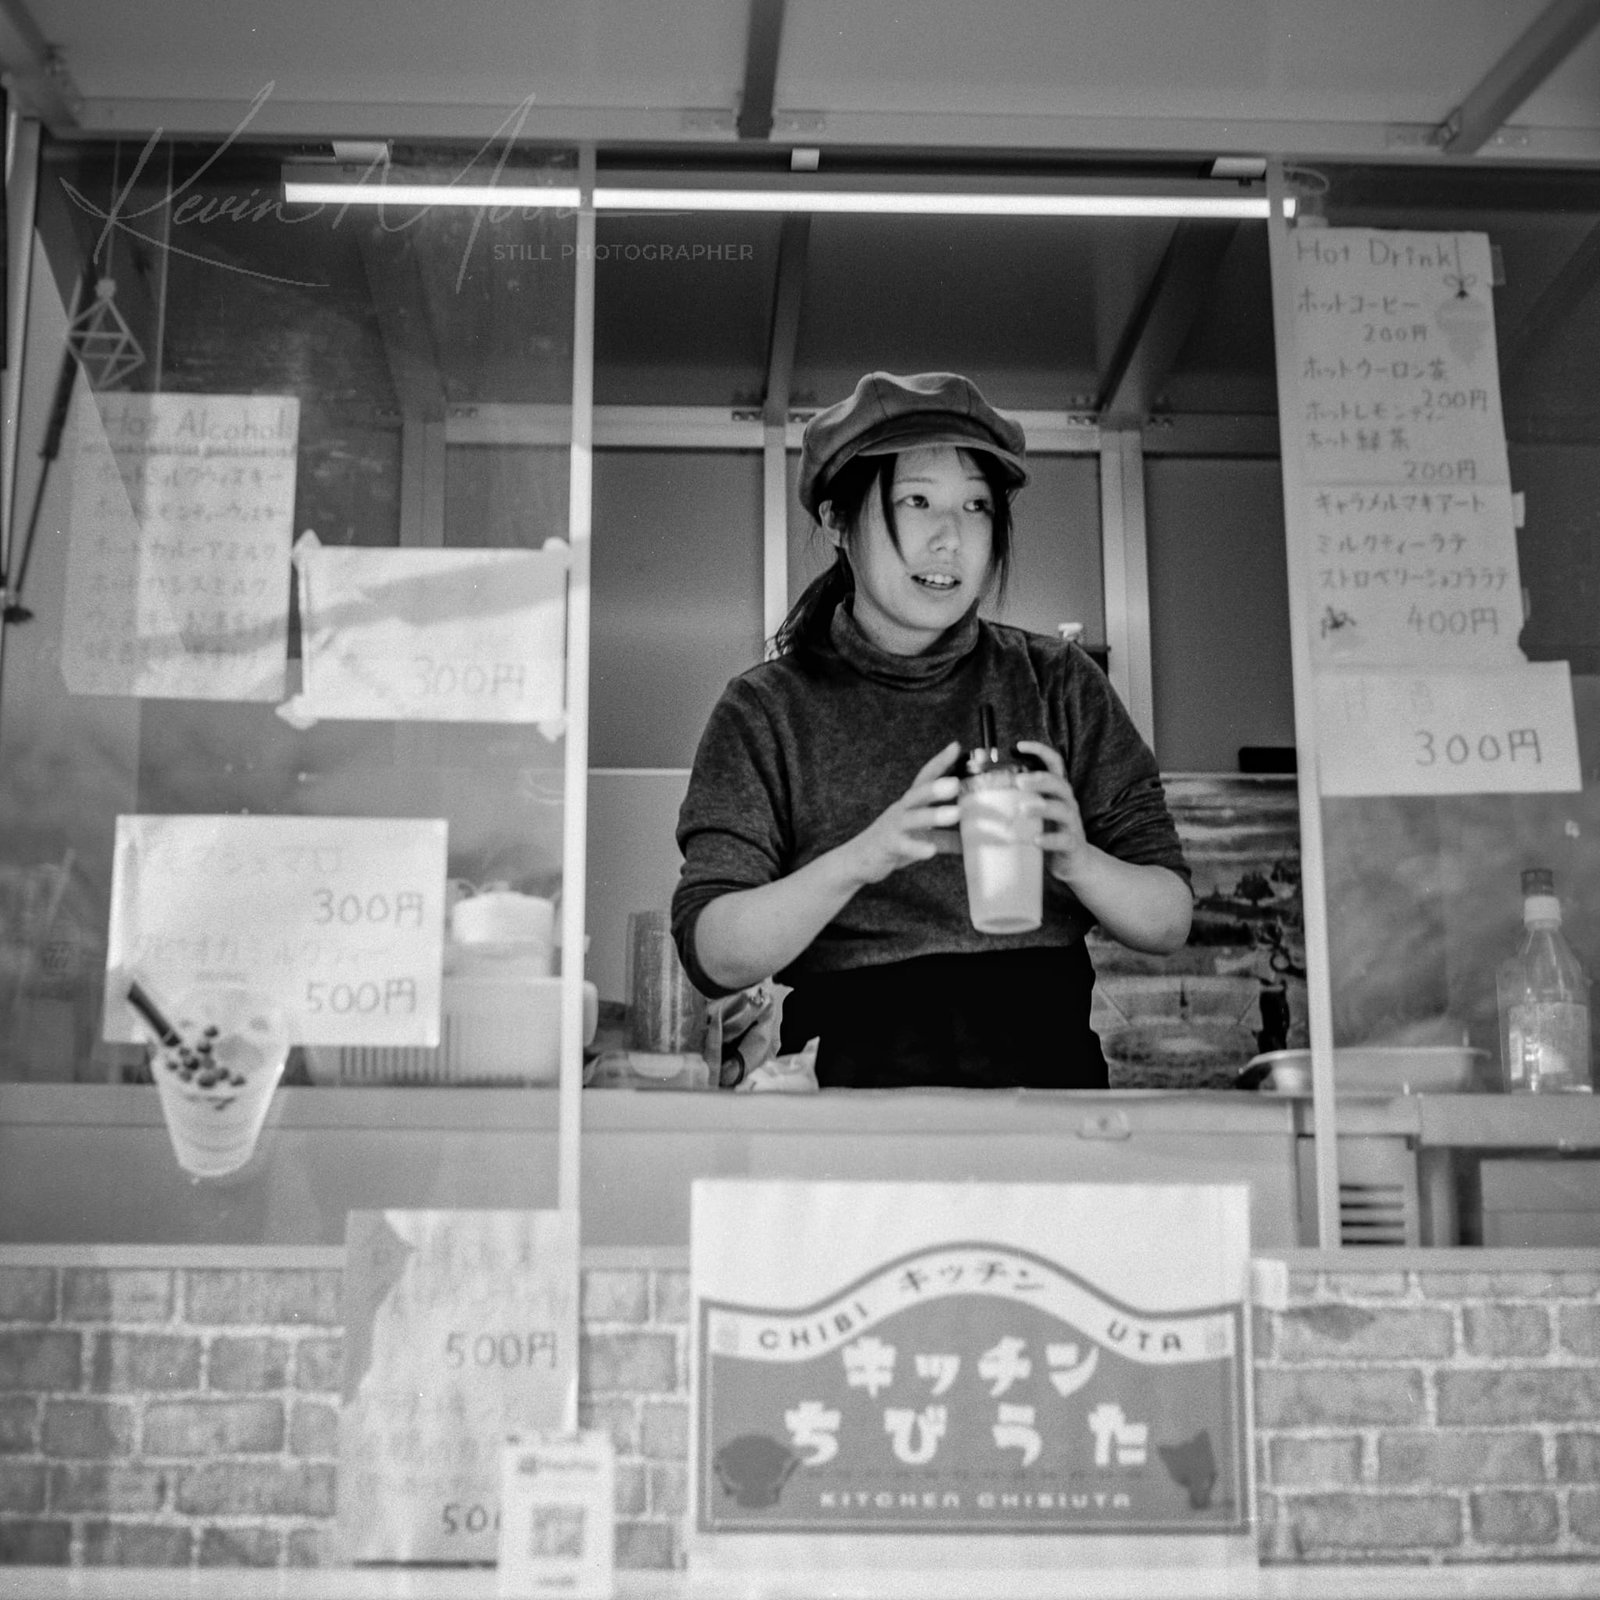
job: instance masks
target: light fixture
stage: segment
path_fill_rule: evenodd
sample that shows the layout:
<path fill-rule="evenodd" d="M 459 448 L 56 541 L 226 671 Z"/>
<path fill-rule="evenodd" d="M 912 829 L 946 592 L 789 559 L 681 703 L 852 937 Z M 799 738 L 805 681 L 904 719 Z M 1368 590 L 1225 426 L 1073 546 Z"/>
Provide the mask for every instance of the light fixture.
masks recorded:
<path fill-rule="evenodd" d="M 837 190 L 819 190 L 595 188 L 595 210 L 854 213 L 889 214 L 1154 218 L 1267 219 L 1271 202 L 1264 196 L 1239 195 L 1077 194 L 1064 193 Z"/>
<path fill-rule="evenodd" d="M 342 182 L 317 179 L 287 179 L 284 185 L 284 201 L 295 204 L 411 208 L 445 207 L 478 209 L 499 208 L 574 208 L 580 204 L 581 192 L 576 186 L 478 185 L 394 181 Z"/>
<path fill-rule="evenodd" d="M 1270 198 L 1234 183 L 1116 184 L 1103 181 L 1053 188 L 1023 180 L 946 181 L 921 185 L 889 176 L 824 183 L 810 176 L 805 187 L 777 181 L 757 188 L 722 177 L 669 188 L 631 174 L 620 174 L 594 188 L 593 203 L 596 212 L 789 212 L 866 214 L 1264 220 L 1270 215 Z M 286 173 L 284 196 L 289 203 L 402 207 L 507 208 L 575 208 L 582 194 L 576 186 L 410 182 L 389 177 L 371 181 L 341 182 Z M 1294 215 L 1295 199 L 1286 197 L 1287 214 Z"/>

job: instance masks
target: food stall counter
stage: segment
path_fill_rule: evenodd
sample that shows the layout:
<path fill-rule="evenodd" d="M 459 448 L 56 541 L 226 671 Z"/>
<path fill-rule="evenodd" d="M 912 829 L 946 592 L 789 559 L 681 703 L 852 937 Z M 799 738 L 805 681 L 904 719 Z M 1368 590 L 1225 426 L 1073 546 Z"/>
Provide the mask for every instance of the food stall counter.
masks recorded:
<path fill-rule="evenodd" d="M 802 1095 L 638 1090 L 591 1091 L 584 1095 L 581 1192 L 586 1245 L 686 1247 L 690 1183 L 699 1176 L 927 1180 L 1250 1182 L 1257 1249 L 1293 1247 L 1297 1240 L 1294 1103 L 1275 1096 L 1151 1091 L 858 1091 Z M 546 1207 L 556 1204 L 558 1129 L 556 1089 L 281 1089 L 253 1160 L 235 1179 L 192 1184 L 175 1168 L 155 1091 L 144 1085 L 0 1085 L 0 1243 L 341 1245 L 348 1210 L 378 1207 Z"/>

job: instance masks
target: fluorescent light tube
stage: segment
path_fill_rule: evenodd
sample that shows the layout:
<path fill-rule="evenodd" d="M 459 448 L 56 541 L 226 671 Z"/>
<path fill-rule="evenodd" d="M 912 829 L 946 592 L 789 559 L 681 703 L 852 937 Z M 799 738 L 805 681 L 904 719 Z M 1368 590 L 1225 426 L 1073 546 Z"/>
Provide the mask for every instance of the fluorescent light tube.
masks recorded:
<path fill-rule="evenodd" d="M 501 208 L 576 208 L 581 200 L 581 191 L 575 186 L 464 185 L 393 182 L 350 183 L 294 180 L 285 181 L 284 196 L 287 203 L 408 207 Z"/>
<path fill-rule="evenodd" d="M 877 214 L 1054 216 L 1067 217 L 1266 220 L 1271 202 L 1264 195 L 1193 195 L 1017 192 L 1001 193 L 910 191 L 614 187 L 596 186 L 594 201 L 596 211 L 729 212 L 791 212 Z M 403 182 L 348 183 L 294 180 L 285 182 L 285 200 L 297 204 L 473 208 L 576 208 L 581 202 L 578 187 L 407 183 Z M 1287 198 L 1286 210 L 1294 215 L 1294 197 Z"/>
<path fill-rule="evenodd" d="M 1266 196 L 1241 195 L 1075 194 L 888 191 L 607 188 L 596 186 L 595 210 L 632 210 L 846 213 L 1246 219 L 1266 220 L 1271 206 Z"/>

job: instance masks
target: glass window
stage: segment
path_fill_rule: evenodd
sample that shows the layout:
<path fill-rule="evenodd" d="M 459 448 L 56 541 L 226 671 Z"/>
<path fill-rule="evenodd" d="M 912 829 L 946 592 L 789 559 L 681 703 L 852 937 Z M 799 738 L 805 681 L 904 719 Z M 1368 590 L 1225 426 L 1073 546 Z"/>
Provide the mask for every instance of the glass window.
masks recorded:
<path fill-rule="evenodd" d="M 520 694 L 526 665 L 404 654 L 392 658 L 410 710 L 385 716 L 381 683 L 366 700 L 311 702 L 315 721 L 285 715 L 306 684 L 307 625 L 289 545 L 313 532 L 324 551 L 526 554 L 567 536 L 576 222 L 570 209 L 509 207 L 486 211 L 286 203 L 285 169 L 327 178 L 297 148 L 47 143 L 42 158 L 23 415 L 16 574 L 28 544 L 23 602 L 30 615 L 6 628 L 0 707 L 1 1076 L 8 1080 L 117 1082 L 146 1072 L 142 1047 L 101 1042 L 103 987 L 118 817 L 349 818 L 389 823 L 430 818 L 446 824 L 448 879 L 554 899 L 562 889 L 563 737 L 521 716 L 485 721 L 471 695 Z M 448 622 L 465 584 L 492 618 L 489 572 L 529 582 L 533 564 L 474 566 L 354 566 L 350 607 L 373 585 L 395 584 L 390 612 L 409 628 Z M 390 178 L 471 181 L 470 153 L 396 148 Z M 359 1049 L 311 1046 L 291 1053 L 287 1081 L 341 1080 Z M 500 183 L 573 184 L 569 153 L 519 151 Z M 553 713 L 559 713 L 564 569 L 539 569 L 556 611 Z M 346 947 L 352 981 L 325 992 L 363 1009 L 359 951 Z M 67 397 L 59 451 L 44 446 L 60 398 Z M 511 416 L 518 449 L 483 444 Z M 443 878 L 418 915 L 443 922 Z M 346 620 L 331 603 L 319 614 L 329 627 Z M 428 694 L 449 711 L 420 714 Z M 210 963 L 249 967 L 250 953 Z"/>
<path fill-rule="evenodd" d="M 1522 623 L 1509 660 L 1558 664 L 1570 678 L 1579 788 L 1498 792 L 1494 773 L 1442 793 L 1322 799 L 1334 1033 L 1344 1125 L 1365 1115 L 1355 1100 L 1378 1091 L 1373 1072 L 1416 1073 L 1444 1097 L 1416 1106 L 1410 1132 L 1435 1175 L 1433 1243 L 1534 1244 L 1594 1243 L 1598 1224 L 1582 1174 L 1600 1142 L 1591 1095 L 1517 1093 L 1539 1086 L 1537 1075 L 1506 1061 L 1497 996 L 1497 972 L 1523 939 L 1524 873 L 1536 867 L 1552 872 L 1566 940 L 1591 975 L 1600 955 L 1600 529 L 1594 508 L 1600 485 L 1600 408 L 1590 376 L 1600 352 L 1600 300 L 1592 264 L 1600 216 L 1591 179 L 1554 171 L 1428 171 L 1330 166 L 1311 177 L 1329 226 L 1487 235 L 1499 388 L 1516 519 L 1514 563 L 1483 563 L 1419 594 L 1418 627 L 1480 631 L 1520 604 Z M 1418 700 L 1410 718 L 1419 758 L 1450 765 L 1511 761 L 1524 722 L 1455 728 Z M 1535 1050 L 1548 1065 L 1560 1053 L 1564 1070 L 1541 1087 L 1591 1088 L 1594 1049 L 1551 1038 Z M 1558 696 L 1550 727 L 1564 723 L 1565 689 Z M 1469 395 L 1445 394 L 1441 404 L 1476 404 Z"/>

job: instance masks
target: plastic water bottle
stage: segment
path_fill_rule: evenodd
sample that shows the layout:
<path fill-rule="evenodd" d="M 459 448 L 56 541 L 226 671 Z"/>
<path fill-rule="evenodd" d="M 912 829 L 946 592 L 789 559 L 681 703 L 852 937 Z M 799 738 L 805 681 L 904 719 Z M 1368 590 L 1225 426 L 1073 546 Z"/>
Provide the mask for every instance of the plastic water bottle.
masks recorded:
<path fill-rule="evenodd" d="M 1532 867 L 1522 872 L 1524 936 L 1518 953 L 1501 965 L 1497 982 L 1504 1087 L 1516 1093 L 1587 1092 L 1592 1089 L 1589 1052 L 1589 993 L 1586 973 L 1561 932 L 1561 909 L 1550 870 Z"/>

